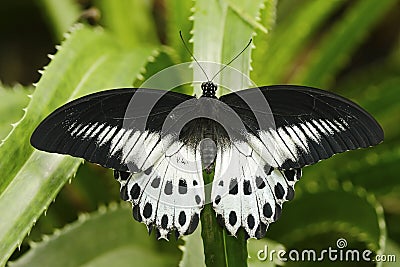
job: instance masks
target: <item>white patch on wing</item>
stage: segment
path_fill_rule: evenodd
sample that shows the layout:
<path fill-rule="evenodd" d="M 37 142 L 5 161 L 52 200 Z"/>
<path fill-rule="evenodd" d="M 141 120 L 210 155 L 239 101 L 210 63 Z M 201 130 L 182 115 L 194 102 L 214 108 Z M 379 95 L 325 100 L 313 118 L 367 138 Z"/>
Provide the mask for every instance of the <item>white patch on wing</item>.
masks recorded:
<path fill-rule="evenodd" d="M 114 135 L 116 131 L 119 128 L 116 126 L 112 127 L 111 129 L 107 134 L 102 141 L 102 144 L 109 142 Z"/>
<path fill-rule="evenodd" d="M 315 142 L 319 142 L 319 141 L 321 138 L 320 134 L 316 128 L 314 127 L 313 122 L 315 122 L 314 120 L 310 121 L 312 122 L 308 121 L 305 123 L 305 127 L 308 128 L 311 133 L 309 137 L 315 141 Z"/>
<path fill-rule="evenodd" d="M 85 139 L 92 133 L 95 128 L 96 126 L 97 128 L 98 122 L 95 122 L 95 123 L 90 126 L 90 127 L 85 133 L 82 138 Z"/>
<path fill-rule="evenodd" d="M 320 119 L 319 122 L 322 126 L 322 128 L 326 130 L 324 130 L 325 132 L 326 133 L 332 135 L 335 133 L 334 129 L 331 128 L 326 121 L 328 120 Z"/>
<path fill-rule="evenodd" d="M 83 125 L 84 124 L 80 124 L 76 126 L 71 133 L 71 136 L 75 136 L 76 134 Z"/>
<path fill-rule="evenodd" d="M 105 125 L 105 123 L 98 125 L 97 127 L 92 133 L 90 137 L 93 138 L 95 138 L 100 131 Z"/>
<path fill-rule="evenodd" d="M 124 133 L 120 139 L 115 146 L 114 149 L 115 153 L 117 151 L 119 151 L 125 147 L 123 146 L 126 146 L 128 139 L 130 136 L 133 130 L 131 129 L 128 130 L 124 132 Z"/>
<path fill-rule="evenodd" d="M 120 144 L 121 139 L 124 134 L 127 131 L 123 128 L 120 128 L 118 132 L 115 134 L 111 140 L 110 150 L 109 152 L 110 155 L 114 155 L 117 151 L 116 147 Z"/>
<path fill-rule="evenodd" d="M 71 132 L 71 136 L 75 136 L 76 134 L 83 125 L 84 124 L 78 124 L 75 128 L 74 126 L 74 130 Z"/>
<path fill-rule="evenodd" d="M 140 131 L 135 131 L 129 138 L 126 142 L 126 143 L 122 148 L 122 154 L 124 155 L 122 161 L 124 162 L 127 155 L 129 155 L 130 152 L 134 146 L 137 142 L 139 138 L 140 134 L 141 135 Z"/>
<path fill-rule="evenodd" d="M 295 125 L 291 126 L 285 126 L 285 128 L 288 133 L 297 147 L 299 147 L 304 151 L 309 151 L 309 149 L 307 145 L 307 139 L 303 132 Z"/>
<path fill-rule="evenodd" d="M 339 128 L 337 128 L 337 126 L 329 120 L 326 120 L 326 123 L 330 126 L 331 130 L 332 128 L 334 132 L 339 132 L 343 130 L 339 130 Z"/>
<path fill-rule="evenodd" d="M 151 152 L 149 152 L 149 154 L 146 160 L 143 164 L 142 169 L 146 169 L 150 167 L 154 162 L 160 158 L 160 155 L 164 154 L 169 147 L 170 147 L 174 140 L 172 136 L 170 135 L 166 135 L 161 138 L 160 142 L 157 143 L 153 148 Z"/>
<path fill-rule="evenodd" d="M 278 136 L 286 146 L 289 152 L 289 155 L 288 155 L 292 160 L 296 160 L 297 158 L 297 152 L 296 144 L 291 136 L 288 135 L 283 128 L 278 128 L 278 132 L 277 130 Z"/>
<path fill-rule="evenodd" d="M 280 167 L 285 161 L 290 160 L 294 162 L 298 161 L 301 154 L 304 153 L 310 153 L 310 141 L 320 144 L 322 139 L 335 134 L 346 130 L 345 126 L 347 123 L 343 121 L 341 123 L 336 120 L 331 121 L 327 119 L 316 119 L 298 124 L 282 126 L 285 128 L 262 130 L 258 132 L 259 138 L 251 134 L 248 134 L 247 139 L 252 148 L 254 148 L 264 161 L 265 161 L 271 166 L 275 167 Z"/>
<path fill-rule="evenodd" d="M 87 128 L 90 127 L 91 124 L 89 124 L 91 123 L 87 124 L 82 128 L 80 130 L 76 135 L 76 137 L 78 137 L 82 135 L 84 133 L 85 133 Z"/>
<path fill-rule="evenodd" d="M 103 145 L 103 141 L 105 137 L 111 128 L 110 126 L 106 126 L 100 133 L 97 138 L 96 143 L 99 146 Z"/>

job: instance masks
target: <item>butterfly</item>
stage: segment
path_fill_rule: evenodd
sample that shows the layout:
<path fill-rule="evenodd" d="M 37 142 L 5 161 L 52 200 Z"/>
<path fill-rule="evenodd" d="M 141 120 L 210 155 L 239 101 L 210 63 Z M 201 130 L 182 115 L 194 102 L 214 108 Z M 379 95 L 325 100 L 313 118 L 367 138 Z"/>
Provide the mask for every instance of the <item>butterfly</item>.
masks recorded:
<path fill-rule="evenodd" d="M 216 97 L 217 85 L 209 81 L 202 84 L 202 96 L 198 98 L 176 92 L 152 89 L 130 88 L 107 90 L 81 97 L 60 107 L 43 120 L 31 135 L 31 145 L 40 150 L 55 153 L 72 155 L 114 170 L 114 176 L 120 183 L 121 198 L 132 203 L 133 216 L 137 221 L 145 223 L 150 231 L 155 227 L 158 238 L 167 238 L 173 230 L 177 237 L 190 234 L 197 228 L 201 211 L 205 204 L 211 203 L 219 223 L 235 236 L 239 228 L 243 228 L 248 237 L 260 239 L 264 236 L 269 225 L 280 217 L 283 203 L 294 198 L 294 186 L 302 174 L 302 168 L 345 151 L 373 146 L 383 141 L 384 132 L 375 119 L 358 105 L 334 93 L 310 87 L 290 85 L 278 85 L 247 89 Z M 205 185 L 202 176 L 203 171 L 209 173 L 214 172 L 214 179 L 211 185 Z"/>

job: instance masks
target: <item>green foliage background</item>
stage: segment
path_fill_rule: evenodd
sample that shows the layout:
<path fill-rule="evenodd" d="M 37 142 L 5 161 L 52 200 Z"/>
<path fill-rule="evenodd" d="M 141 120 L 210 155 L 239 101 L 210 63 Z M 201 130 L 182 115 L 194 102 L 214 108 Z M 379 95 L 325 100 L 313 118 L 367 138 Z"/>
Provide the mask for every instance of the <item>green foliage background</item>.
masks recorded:
<path fill-rule="evenodd" d="M 8 1 L 0 2 L 1 33 L 0 50 L 0 134 L 2 141 L 0 147 L 0 265 L 22 266 L 133 266 L 138 263 L 142 266 L 204 266 L 204 257 L 200 231 L 182 240 L 155 241 L 154 233 L 148 238 L 145 226 L 132 220 L 129 206 L 119 201 L 119 187 L 109 171 L 67 156 L 52 155 L 34 150 L 29 144 L 30 134 L 39 122 L 54 109 L 74 98 L 103 89 L 139 85 L 147 78 L 166 67 L 191 60 L 179 39 L 178 30 L 192 40 L 193 50 L 198 59 L 225 63 L 241 49 L 254 33 L 254 47 L 245 52 L 232 66 L 249 75 L 257 85 L 292 83 L 318 87 L 334 91 L 357 102 L 371 113 L 384 126 L 385 142 L 374 148 L 345 153 L 304 169 L 303 179 L 296 185 L 296 199 L 285 204 L 281 219 L 270 226 L 266 239 L 248 242 L 249 266 L 277 266 L 283 262 L 259 262 L 256 253 L 267 244 L 269 249 L 335 248 L 337 239 L 346 238 L 350 249 L 370 249 L 375 254 L 394 254 L 400 263 L 400 181 L 399 177 L 400 143 L 400 2 L 395 0 L 356 0 L 352 1 L 294 0 L 239 1 L 235 0 L 200 0 L 190 1 L 168 0 L 139 1 L 131 0 L 102 0 L 84 1 L 64 0 Z M 324 266 L 398 266 L 390 262 L 323 262 Z M 247 262 L 228 250 L 224 266 L 242 266 Z M 286 266 L 313 266 L 321 263 L 286 262 Z M 44 67 L 39 78 L 33 71 Z M 195 93 L 198 88 L 186 89 L 186 93 Z M 52 54 L 47 61 L 46 54 Z"/>

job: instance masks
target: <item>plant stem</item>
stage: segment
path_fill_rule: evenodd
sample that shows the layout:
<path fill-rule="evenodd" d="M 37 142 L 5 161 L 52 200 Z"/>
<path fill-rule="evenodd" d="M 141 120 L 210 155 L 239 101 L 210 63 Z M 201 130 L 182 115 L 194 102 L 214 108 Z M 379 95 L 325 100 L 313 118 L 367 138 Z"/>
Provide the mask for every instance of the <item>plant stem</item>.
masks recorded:
<path fill-rule="evenodd" d="M 222 267 L 243 266 L 247 266 L 247 243 L 243 229 L 238 229 L 237 238 L 228 235 L 228 234 L 217 222 L 215 213 L 212 207 L 212 203 L 208 203 L 204 208 L 201 216 L 202 234 L 205 258 L 205 263 L 207 267 L 215 266 Z M 211 173 L 203 172 L 204 183 L 209 184 L 213 182 L 214 172 Z"/>
<path fill-rule="evenodd" d="M 247 243 L 245 235 L 245 231 L 241 228 L 240 228 L 237 233 L 237 237 L 236 238 L 232 236 L 229 235 L 225 229 L 224 231 L 225 245 L 225 249 L 227 257 L 227 262 L 229 267 L 243 266 L 247 266 L 247 260 L 248 256 L 247 249 Z"/>
<path fill-rule="evenodd" d="M 212 203 L 210 203 L 205 205 L 201 216 L 202 236 L 204 249 L 205 259 L 205 263 L 207 267 L 215 266 L 222 267 L 227 266 L 225 254 L 224 238 L 223 233 L 223 229 L 217 224 L 215 213 L 212 207 Z M 203 174 L 204 184 L 206 185 L 212 183 L 214 175 L 214 172 L 208 173 L 204 171 Z"/>

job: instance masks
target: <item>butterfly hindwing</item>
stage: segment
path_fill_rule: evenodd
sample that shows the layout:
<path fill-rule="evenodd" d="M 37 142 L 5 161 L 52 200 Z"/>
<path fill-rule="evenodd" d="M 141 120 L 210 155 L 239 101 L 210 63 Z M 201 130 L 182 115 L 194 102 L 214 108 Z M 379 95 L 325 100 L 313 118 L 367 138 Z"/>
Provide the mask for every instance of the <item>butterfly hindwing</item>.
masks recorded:
<path fill-rule="evenodd" d="M 123 171 L 137 172 L 151 167 L 154 163 L 173 142 L 171 136 L 159 134 L 167 116 L 176 106 L 193 97 L 181 94 L 159 90 L 129 88 L 127 89 L 115 89 L 92 94 L 73 101 L 61 107 L 48 116 L 35 130 L 31 138 L 31 144 L 41 150 L 80 157 L 103 166 Z"/>
<path fill-rule="evenodd" d="M 213 207 L 221 224 L 234 236 L 240 227 L 244 228 L 248 236 L 258 238 L 263 237 L 270 223 L 274 222 L 279 218 L 281 211 L 283 202 L 290 200 L 294 197 L 294 185 L 301 175 L 301 170 L 292 170 L 287 173 L 272 168 L 263 160 L 251 146 L 244 142 L 233 142 L 229 145 L 224 147 L 220 146 L 217 153 L 215 173 L 211 197 L 213 203 Z"/>
<path fill-rule="evenodd" d="M 239 115 L 249 131 L 247 138 L 250 145 L 274 168 L 287 169 L 300 168 L 330 157 L 335 154 L 349 150 L 368 147 L 380 143 L 383 139 L 383 130 L 372 116 L 353 102 L 330 92 L 308 87 L 288 85 L 282 85 L 247 89 L 223 96 L 219 99 L 227 104 Z M 269 107 L 257 105 L 254 100 L 262 96 L 268 103 Z M 260 123 L 260 119 L 270 116 L 272 121 L 264 128 Z"/>
<path fill-rule="evenodd" d="M 200 217 L 200 212 L 203 207 L 205 201 L 201 168 L 200 153 L 199 149 L 192 148 L 180 142 L 175 142 L 168 149 L 163 156 L 156 162 L 152 168 L 146 171 L 135 174 L 116 172 L 115 176 L 121 184 L 121 199 L 132 202 L 133 208 L 133 215 L 136 220 L 145 223 L 150 230 L 155 226 L 158 238 L 163 238 L 168 239 L 169 233 L 174 230 L 177 236 L 189 234 L 193 232 L 197 227 Z"/>

